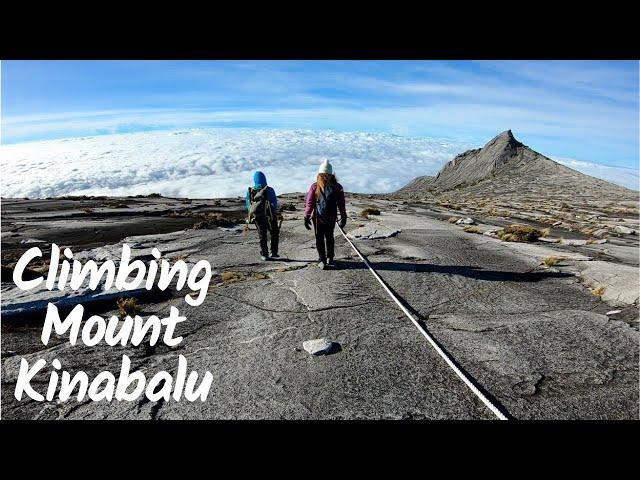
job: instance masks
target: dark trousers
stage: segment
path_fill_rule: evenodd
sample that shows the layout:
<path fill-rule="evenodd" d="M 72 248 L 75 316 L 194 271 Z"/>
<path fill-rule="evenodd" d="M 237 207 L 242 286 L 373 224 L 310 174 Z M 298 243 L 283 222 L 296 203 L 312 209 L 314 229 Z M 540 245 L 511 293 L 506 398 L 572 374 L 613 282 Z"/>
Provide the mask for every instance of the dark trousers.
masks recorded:
<path fill-rule="evenodd" d="M 261 256 L 269 256 L 267 233 L 269 231 L 271 242 L 271 254 L 277 254 L 278 252 L 279 232 L 277 222 L 277 218 L 262 217 L 254 219 L 258 230 L 260 241 Z"/>
<path fill-rule="evenodd" d="M 327 258 L 332 259 L 334 258 L 334 234 L 335 222 L 328 223 L 316 222 L 315 227 L 315 231 L 316 247 L 321 261 L 326 262 Z M 324 247 L 326 242 L 326 248 Z"/>

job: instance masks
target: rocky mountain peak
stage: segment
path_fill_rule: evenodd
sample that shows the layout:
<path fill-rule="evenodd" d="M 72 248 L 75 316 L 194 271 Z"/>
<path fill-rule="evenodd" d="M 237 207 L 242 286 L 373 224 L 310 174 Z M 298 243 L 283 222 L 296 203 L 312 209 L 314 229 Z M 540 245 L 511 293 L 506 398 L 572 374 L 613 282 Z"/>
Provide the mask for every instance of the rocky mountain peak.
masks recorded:
<path fill-rule="evenodd" d="M 514 149 L 523 146 L 523 144 L 517 140 L 515 138 L 511 130 L 506 130 L 495 137 L 486 144 L 483 148 L 492 148 L 493 150 L 500 149 Z"/>
<path fill-rule="evenodd" d="M 440 172 L 435 177 L 435 186 L 444 189 L 452 188 L 458 185 L 476 183 L 506 169 L 511 169 L 530 159 L 528 153 L 535 153 L 515 139 L 511 130 L 506 130 L 493 138 L 481 149 L 469 150 L 457 156 L 451 161 L 444 165 Z"/>
<path fill-rule="evenodd" d="M 637 198 L 637 193 L 630 190 L 584 174 L 558 163 L 518 141 L 511 130 L 506 130 L 496 136 L 481 148 L 468 150 L 446 163 L 435 177 L 418 177 L 397 192 L 401 195 L 421 196 L 434 193 L 440 194 L 455 189 L 458 195 L 480 197 L 483 202 L 497 198 L 521 201 L 525 198 L 539 200 L 548 197 L 572 199 L 587 197 L 599 202 L 603 195 L 612 200 L 633 201 Z"/>

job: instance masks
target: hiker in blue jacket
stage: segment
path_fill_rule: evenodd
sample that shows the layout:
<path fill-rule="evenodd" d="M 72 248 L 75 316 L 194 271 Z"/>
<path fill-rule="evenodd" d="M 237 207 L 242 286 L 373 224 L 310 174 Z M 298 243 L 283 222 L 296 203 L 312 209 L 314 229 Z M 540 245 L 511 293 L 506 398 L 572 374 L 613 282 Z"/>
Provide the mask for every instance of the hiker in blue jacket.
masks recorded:
<path fill-rule="evenodd" d="M 255 171 L 253 178 L 254 186 L 248 188 L 245 201 L 248 214 L 248 223 L 255 223 L 259 233 L 261 254 L 261 258 L 264 262 L 269 258 L 279 258 L 278 252 L 279 232 L 277 217 L 277 199 L 276 194 L 273 188 L 267 185 L 266 175 L 259 171 Z M 267 236 L 267 232 L 270 232 L 271 246 L 271 255 L 269 255 Z"/>

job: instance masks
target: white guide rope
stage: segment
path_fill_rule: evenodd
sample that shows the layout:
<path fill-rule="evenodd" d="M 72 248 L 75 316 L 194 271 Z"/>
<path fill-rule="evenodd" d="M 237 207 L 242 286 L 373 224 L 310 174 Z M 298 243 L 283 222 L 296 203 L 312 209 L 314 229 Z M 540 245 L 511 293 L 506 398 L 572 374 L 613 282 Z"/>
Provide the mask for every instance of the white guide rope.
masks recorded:
<path fill-rule="evenodd" d="M 507 418 L 474 384 L 458 367 L 454 362 L 449 354 L 442 349 L 434 339 L 420 324 L 394 294 L 352 242 L 347 236 L 343 229 L 338 225 L 340 231 L 349 244 L 389 295 L 436 351 L 440 355 L 456 374 L 483 403 L 501 420 L 507 420 Z"/>

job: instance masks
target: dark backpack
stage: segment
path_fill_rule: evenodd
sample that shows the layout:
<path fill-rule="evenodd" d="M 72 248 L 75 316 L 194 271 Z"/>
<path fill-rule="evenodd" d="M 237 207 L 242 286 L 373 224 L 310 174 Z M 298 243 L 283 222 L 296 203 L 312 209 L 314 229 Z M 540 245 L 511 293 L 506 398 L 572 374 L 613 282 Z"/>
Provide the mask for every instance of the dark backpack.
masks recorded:
<path fill-rule="evenodd" d="M 271 203 L 269 199 L 268 190 L 268 185 L 259 190 L 251 187 L 249 187 L 250 205 L 248 216 L 249 223 L 253 223 L 258 218 L 264 218 L 273 216 Z"/>
<path fill-rule="evenodd" d="M 317 199 L 316 206 L 316 212 L 317 216 L 323 217 L 328 216 L 337 216 L 337 204 L 336 193 L 335 189 L 333 185 L 327 185 L 324 190 L 320 190 L 320 194 Z"/>

